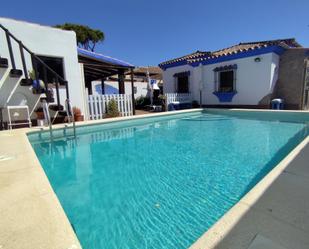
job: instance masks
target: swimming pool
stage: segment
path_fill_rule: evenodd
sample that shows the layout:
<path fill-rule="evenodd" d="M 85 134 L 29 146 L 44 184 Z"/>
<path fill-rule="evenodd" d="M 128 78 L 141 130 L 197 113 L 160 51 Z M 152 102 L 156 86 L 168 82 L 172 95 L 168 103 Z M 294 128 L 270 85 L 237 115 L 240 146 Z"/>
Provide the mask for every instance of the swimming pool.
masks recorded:
<path fill-rule="evenodd" d="M 46 139 L 48 135 L 40 137 L 37 133 L 29 135 L 30 141 L 83 247 L 90 248 L 187 248 L 210 227 L 301 141 L 308 135 L 308 120 L 296 121 L 293 115 L 276 116 L 267 114 L 248 114 L 233 112 L 191 112 L 193 113 L 120 122 L 108 124 L 83 127 L 77 129 L 78 136 L 76 141 L 70 137 L 64 138 L 60 130 L 58 139 L 51 143 Z"/>

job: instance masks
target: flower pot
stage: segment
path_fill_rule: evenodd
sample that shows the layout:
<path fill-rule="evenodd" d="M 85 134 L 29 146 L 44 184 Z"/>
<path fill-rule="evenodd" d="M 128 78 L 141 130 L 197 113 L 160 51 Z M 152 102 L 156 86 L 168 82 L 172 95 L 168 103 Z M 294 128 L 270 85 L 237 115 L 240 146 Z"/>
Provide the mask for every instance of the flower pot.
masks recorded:
<path fill-rule="evenodd" d="M 44 120 L 45 118 L 43 110 L 42 112 L 36 112 L 37 119 Z"/>
<path fill-rule="evenodd" d="M 105 114 L 104 118 L 112 118 L 121 117 L 121 115 L 120 114 L 116 115 L 109 114 Z"/>
<path fill-rule="evenodd" d="M 83 121 L 84 121 L 84 116 L 80 114 L 76 114 L 78 115 L 74 115 L 74 119 L 76 122 Z"/>
<path fill-rule="evenodd" d="M 43 81 L 42 80 L 38 80 L 34 79 L 36 80 L 32 80 L 32 85 L 35 90 L 40 90 L 45 88 L 45 85 Z"/>

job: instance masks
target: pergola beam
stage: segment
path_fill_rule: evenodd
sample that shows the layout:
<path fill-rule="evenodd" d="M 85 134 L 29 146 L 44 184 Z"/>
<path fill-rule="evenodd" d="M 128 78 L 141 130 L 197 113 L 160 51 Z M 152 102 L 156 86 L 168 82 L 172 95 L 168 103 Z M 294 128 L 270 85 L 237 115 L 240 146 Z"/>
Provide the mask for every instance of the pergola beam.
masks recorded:
<path fill-rule="evenodd" d="M 110 74 L 114 72 L 112 72 L 100 69 L 95 68 L 91 68 L 87 66 L 85 66 L 84 69 L 86 69 L 88 71 L 93 71 L 98 72 L 102 74 Z M 117 71 L 116 72 L 117 74 Z"/>
<path fill-rule="evenodd" d="M 85 65 L 93 66 L 97 66 L 105 68 L 118 69 L 129 70 L 130 68 L 134 68 L 132 67 L 125 67 L 113 65 L 110 65 L 102 63 L 97 63 L 91 62 L 80 60 L 79 61 L 79 62 L 84 64 Z"/>
<path fill-rule="evenodd" d="M 133 115 L 135 115 L 135 104 L 134 89 L 134 73 L 133 68 L 130 69 L 131 81 L 131 90 L 132 94 L 131 95 L 132 99 Z"/>
<path fill-rule="evenodd" d="M 119 94 L 125 94 L 125 77 L 124 70 L 119 70 L 118 73 L 118 84 Z"/>

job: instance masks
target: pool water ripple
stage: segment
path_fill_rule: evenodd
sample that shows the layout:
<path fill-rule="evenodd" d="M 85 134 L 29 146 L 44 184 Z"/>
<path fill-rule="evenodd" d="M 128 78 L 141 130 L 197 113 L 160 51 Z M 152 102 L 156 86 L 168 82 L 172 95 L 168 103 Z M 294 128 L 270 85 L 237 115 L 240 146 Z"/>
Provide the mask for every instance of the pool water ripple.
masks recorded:
<path fill-rule="evenodd" d="M 137 248 L 162 249 L 187 248 L 196 240 L 223 215 L 290 151 L 307 135 L 307 123 L 271 121 L 203 113 L 190 115 L 177 116 L 151 122 L 137 121 L 124 127 L 98 126 L 92 133 L 90 128 L 79 128 L 77 141 L 62 139 L 55 140 L 52 144 L 46 141 L 29 138 L 44 169 L 70 221 L 74 226 L 81 243 L 85 249 L 102 248 L 132 249 Z"/>

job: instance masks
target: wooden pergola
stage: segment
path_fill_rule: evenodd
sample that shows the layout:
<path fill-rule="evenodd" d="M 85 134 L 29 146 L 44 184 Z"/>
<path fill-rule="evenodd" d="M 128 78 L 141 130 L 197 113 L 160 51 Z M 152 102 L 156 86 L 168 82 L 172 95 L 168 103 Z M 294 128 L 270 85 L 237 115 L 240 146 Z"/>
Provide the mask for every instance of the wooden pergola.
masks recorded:
<path fill-rule="evenodd" d="M 118 75 L 118 82 L 119 94 L 125 94 L 125 75 L 130 74 L 131 78 L 132 104 L 133 102 L 133 114 L 135 114 L 135 110 L 134 90 L 134 65 L 111 57 L 79 48 L 78 49 L 78 61 L 83 64 L 85 83 L 89 94 L 92 94 L 92 90 L 91 81 L 101 81 L 102 87 L 102 94 L 104 94 L 104 83 L 107 78 L 114 75 Z"/>

